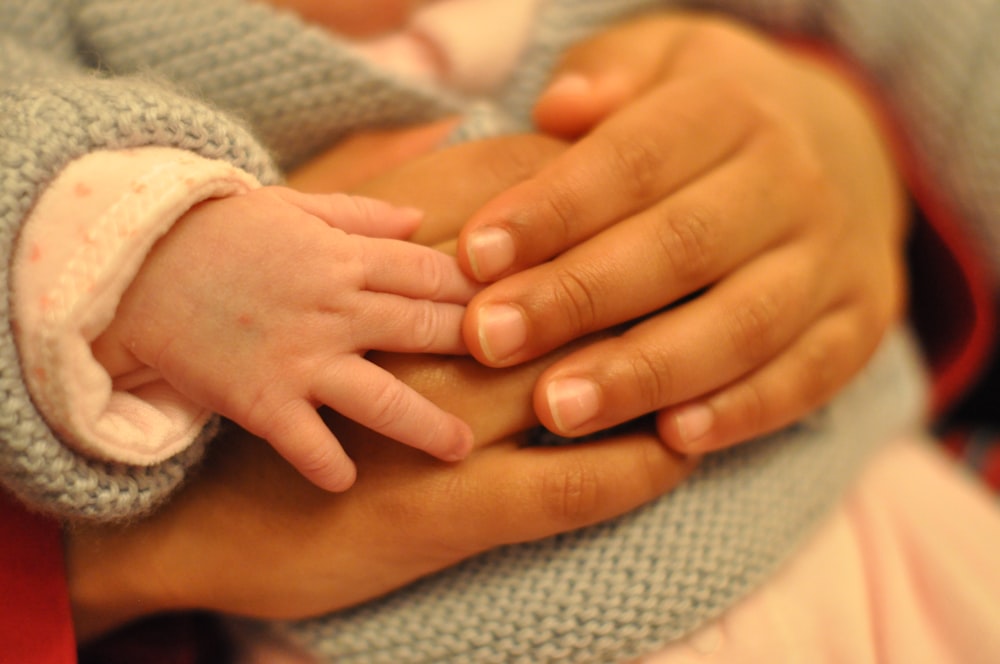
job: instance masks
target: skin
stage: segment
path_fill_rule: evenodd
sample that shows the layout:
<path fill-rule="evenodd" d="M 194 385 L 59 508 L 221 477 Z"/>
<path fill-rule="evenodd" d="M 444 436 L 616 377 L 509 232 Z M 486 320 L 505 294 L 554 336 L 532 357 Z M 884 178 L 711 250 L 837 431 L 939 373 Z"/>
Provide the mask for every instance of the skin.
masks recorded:
<path fill-rule="evenodd" d="M 458 257 L 469 274 L 489 285 L 470 304 L 464 324 L 465 340 L 475 357 L 489 366 L 514 366 L 595 330 L 639 319 L 624 335 L 584 346 L 544 372 L 533 394 L 537 415 L 549 429 L 572 436 L 587 433 L 657 410 L 661 438 L 676 449 L 702 452 L 726 446 L 787 425 L 829 399 L 863 366 L 903 307 L 904 208 L 900 182 L 875 117 L 851 79 L 825 62 L 771 44 L 750 31 L 717 18 L 686 14 L 663 14 L 623 24 L 572 50 L 535 110 L 539 127 L 559 136 L 581 139 L 539 174 L 497 196 L 477 212 L 461 231 Z"/>
<path fill-rule="evenodd" d="M 153 368 L 161 378 L 197 405 L 226 417 L 267 440 L 309 480 L 328 490 L 347 490 L 356 478 L 354 465 L 315 411 L 322 404 L 377 431 L 447 461 L 462 459 L 472 447 L 472 431 L 466 423 L 445 412 L 363 357 L 368 350 L 465 354 L 459 330 L 465 304 L 476 290 L 449 255 L 404 240 L 420 223 L 423 213 L 367 198 L 340 194 L 308 195 L 286 187 L 268 187 L 240 195 L 205 201 L 186 213 L 154 247 L 123 296 L 110 326 L 92 345 L 95 356 L 114 378 Z"/>
<path fill-rule="evenodd" d="M 476 209 L 458 240 L 463 266 L 485 281 L 527 269 L 483 291 L 470 309 L 465 338 L 482 364 L 466 359 L 379 357 L 375 360 L 441 407 L 471 422 L 479 446 L 463 463 L 450 467 L 400 446 L 379 445 L 377 436 L 340 420 L 330 423 L 360 470 L 356 487 L 342 496 L 325 493 L 303 481 L 268 448 L 241 431 L 215 445 L 205 468 L 171 504 L 151 518 L 127 527 L 79 527 L 66 536 L 70 590 L 79 632 L 85 638 L 144 614 L 165 609 L 207 608 L 260 617 L 301 617 L 366 600 L 488 548 L 550 535 L 615 516 L 667 491 L 690 471 L 692 459 L 671 453 L 658 439 L 697 449 L 681 432 L 677 406 L 709 405 L 713 417 L 707 447 L 730 443 L 739 432 L 762 430 L 833 391 L 844 363 L 857 365 L 895 312 L 896 250 L 902 231 L 895 178 L 870 116 L 838 76 L 801 58 L 779 58 L 744 32 L 714 23 L 690 33 L 657 22 L 629 24 L 612 34 L 663 45 L 653 58 L 642 48 L 596 40 L 569 57 L 565 71 L 582 72 L 596 102 L 580 106 L 579 87 L 552 91 L 538 105 L 539 122 L 554 133 L 573 136 L 607 117 L 570 149 L 538 137 L 517 137 L 439 151 L 361 187 L 363 193 L 429 211 L 423 242 L 443 241 Z M 542 450 L 518 448 L 518 435 L 538 416 L 549 428 L 561 429 L 547 399 L 556 378 L 598 378 L 598 415 L 571 429 L 578 433 L 659 408 L 658 429 L 578 447 Z M 483 351 L 479 327 L 487 304 L 512 304 L 534 322 L 544 319 L 553 331 L 533 328 L 532 342 L 500 362 Z M 871 286 L 866 277 L 838 294 L 846 276 L 829 255 L 876 266 L 881 305 L 866 311 L 859 336 L 850 296 Z M 513 263 L 484 273 L 489 256 L 477 256 L 474 233 L 489 225 L 513 237 Z M 623 334 L 585 338 L 562 354 L 533 359 L 571 339 L 648 312 L 710 286 L 706 295 L 649 317 Z M 311 187 L 344 185 L 306 167 L 302 181 Z M 415 154 L 428 145 L 426 132 L 390 152 Z M 791 376 L 796 394 L 774 390 L 774 375 Z M 849 224 L 858 213 L 877 230 L 867 235 Z M 712 42 L 719 56 L 709 68 L 701 56 Z M 653 301 L 620 297 L 621 293 L 657 293 Z M 351 162 L 326 158 L 331 174 Z M 552 210 L 574 223 L 552 224 Z M 796 373 L 820 365 L 818 377 Z M 555 113 L 561 103 L 578 114 Z M 816 208 L 833 217 L 811 217 Z"/>
<path fill-rule="evenodd" d="M 509 543 L 532 540 L 591 524 L 624 513 L 668 491 L 690 472 L 694 461 L 667 450 L 650 430 L 583 446 L 554 449 L 521 449 L 520 433 L 536 423 L 530 404 L 530 391 L 546 360 L 503 371 L 485 368 L 471 359 L 385 354 L 372 359 L 444 409 L 472 423 L 478 447 L 462 464 L 448 465 L 331 415 L 328 422 L 358 466 L 358 481 L 349 492 L 332 495 L 307 482 L 262 441 L 238 429 L 215 441 L 203 467 L 170 503 L 150 518 L 120 526 L 77 525 L 66 533 L 66 564 L 78 637 L 83 641 L 138 617 L 165 610 L 209 609 L 265 618 L 297 618 L 324 612 L 370 599 L 482 551 Z M 424 238 L 446 238 L 483 200 L 524 177 L 564 148 L 556 142 L 536 137 L 518 137 L 463 146 L 436 152 L 365 186 L 366 193 L 403 205 L 418 205 L 428 213 Z M 490 171 L 469 185 L 460 176 L 481 163 L 491 163 Z M 404 132 L 385 137 L 389 145 L 412 140 Z M 409 147 L 422 146 L 419 130 Z M 302 175 L 319 178 L 307 165 Z"/>

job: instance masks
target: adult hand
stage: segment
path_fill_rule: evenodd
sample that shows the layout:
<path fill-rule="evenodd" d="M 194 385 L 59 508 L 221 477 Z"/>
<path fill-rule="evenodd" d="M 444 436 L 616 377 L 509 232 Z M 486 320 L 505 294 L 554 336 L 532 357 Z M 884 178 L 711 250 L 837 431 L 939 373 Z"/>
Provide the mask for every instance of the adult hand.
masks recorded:
<path fill-rule="evenodd" d="M 537 539 L 623 514 L 672 488 L 689 472 L 692 462 L 668 451 L 651 431 L 619 436 L 605 441 L 557 449 L 519 448 L 519 433 L 535 424 L 529 394 L 546 360 L 501 371 L 485 368 L 471 359 L 412 356 L 371 356 L 377 362 L 443 408 L 470 422 L 479 446 L 465 461 L 453 466 L 388 441 L 347 421 L 332 419 L 330 424 L 358 466 L 358 480 L 345 494 L 329 494 L 308 483 L 264 443 L 239 430 L 215 442 L 203 468 L 171 503 L 147 520 L 122 526 L 77 526 L 67 533 L 67 567 L 78 632 L 81 640 L 139 616 L 163 610 L 203 608 L 256 617 L 295 618 L 322 613 L 370 599 L 482 551 L 508 543 Z M 562 148 L 552 140 L 519 137 L 453 148 L 427 157 L 366 186 L 366 194 L 427 210 L 427 236 L 444 236 L 489 196 L 523 177 L 528 163 L 543 163 Z M 459 176 L 484 163 L 490 164 L 470 187 Z"/>
<path fill-rule="evenodd" d="M 470 303 L 463 328 L 471 353 L 490 366 L 509 366 L 535 357 L 591 331 L 634 320 L 640 321 L 619 337 L 590 344 L 549 367 L 534 390 L 535 409 L 546 427 L 566 435 L 582 435 L 655 410 L 662 439 L 679 449 L 702 451 L 722 447 L 786 425 L 830 398 L 864 364 L 903 305 L 903 199 L 889 152 L 863 99 L 838 71 L 719 19 L 686 14 L 665 14 L 625 24 L 573 49 L 535 110 L 540 127 L 563 137 L 590 132 L 536 176 L 494 198 L 475 214 L 461 233 L 458 256 L 468 273 L 491 284 Z"/>

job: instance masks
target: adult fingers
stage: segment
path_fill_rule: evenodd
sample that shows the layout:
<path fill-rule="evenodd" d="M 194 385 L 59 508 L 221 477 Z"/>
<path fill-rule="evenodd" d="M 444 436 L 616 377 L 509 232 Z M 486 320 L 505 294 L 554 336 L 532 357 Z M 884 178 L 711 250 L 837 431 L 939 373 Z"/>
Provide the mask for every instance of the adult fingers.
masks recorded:
<path fill-rule="evenodd" d="M 629 106 L 582 139 L 535 176 L 495 197 L 475 214 L 460 234 L 458 258 L 466 272 L 483 282 L 545 261 L 684 186 L 728 159 L 749 136 L 759 120 L 759 111 L 736 102 L 722 103 L 717 80 L 690 79 L 662 86 Z"/>
<path fill-rule="evenodd" d="M 457 124 L 458 119 L 450 118 L 430 124 L 375 132 L 368 132 L 349 137 L 304 164 L 298 166 L 287 178 L 288 185 L 296 190 L 319 194 L 348 190 L 422 155 L 437 149 Z"/>
<path fill-rule="evenodd" d="M 566 149 L 565 144 L 553 138 L 526 134 L 464 143 L 446 148 L 414 160 L 358 187 L 357 193 L 426 211 L 426 218 L 410 241 L 431 246 L 452 239 L 473 212 L 486 201 L 500 192 L 535 175 L 547 164 Z"/>
<path fill-rule="evenodd" d="M 612 30 L 605 31 L 569 49 L 563 56 L 552 77 L 552 81 L 540 96 L 533 110 L 534 123 L 543 131 L 567 138 L 576 138 L 590 130 L 613 111 L 649 88 L 664 77 L 672 62 L 672 53 L 682 46 L 690 30 L 689 22 L 672 16 L 662 16 L 628 22 Z"/>
<path fill-rule="evenodd" d="M 662 495 L 680 482 L 694 466 L 695 459 L 674 454 L 651 432 L 615 436 L 603 441 L 565 447 L 520 449 L 510 444 L 491 447 L 467 459 L 461 466 L 462 479 L 443 484 L 441 492 L 429 497 L 431 509 L 450 510 L 452 518 L 441 522 L 442 538 L 473 550 L 485 550 L 504 544 L 534 540 L 586 526 L 620 515 Z"/>
<path fill-rule="evenodd" d="M 831 398 L 863 365 L 875 348 L 873 341 L 881 338 L 881 332 L 865 335 L 864 330 L 877 324 L 871 320 L 860 320 L 855 310 L 840 309 L 821 319 L 784 352 L 758 370 L 703 398 L 661 411 L 657 417 L 657 426 L 663 440 L 676 449 L 687 452 L 705 453 L 777 430 L 804 416 Z"/>
<path fill-rule="evenodd" d="M 691 301 L 641 321 L 618 338 L 597 343 L 580 350 L 557 363 L 542 376 L 535 393 L 535 405 L 543 422 L 560 433 L 576 435 L 596 430 L 716 390 L 763 365 L 781 352 L 831 305 L 832 294 L 825 292 L 821 277 L 823 267 L 815 265 L 797 251 L 778 251 L 771 253 L 736 272 Z M 790 281 L 787 274 L 799 275 Z"/>
<path fill-rule="evenodd" d="M 816 204 L 809 186 L 781 173 L 805 171 L 786 156 L 794 151 L 784 136 L 763 135 L 747 141 L 729 160 L 697 181 L 548 262 L 509 277 L 487 288 L 471 302 L 463 331 L 472 354 L 493 366 L 514 363 L 536 356 L 584 334 L 625 322 L 659 309 L 712 284 L 763 251 L 786 240 L 802 214 Z"/>
<path fill-rule="evenodd" d="M 313 398 L 355 421 L 378 433 L 447 461 L 456 461 L 465 457 L 474 445 L 471 427 L 459 418 L 441 409 L 428 399 L 384 369 L 359 356 L 343 356 L 319 375 L 319 385 L 313 389 Z"/>

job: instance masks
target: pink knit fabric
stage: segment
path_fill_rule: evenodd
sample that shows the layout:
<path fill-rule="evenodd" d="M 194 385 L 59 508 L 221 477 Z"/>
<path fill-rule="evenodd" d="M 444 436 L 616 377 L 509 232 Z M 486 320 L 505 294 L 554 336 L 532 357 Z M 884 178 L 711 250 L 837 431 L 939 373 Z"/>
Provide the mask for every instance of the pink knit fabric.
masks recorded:
<path fill-rule="evenodd" d="M 358 49 L 374 62 L 405 77 L 445 86 L 464 93 L 484 93 L 497 88 L 513 70 L 529 36 L 540 0 L 439 0 L 420 7 L 411 17 L 408 25 L 398 32 L 357 45 Z"/>

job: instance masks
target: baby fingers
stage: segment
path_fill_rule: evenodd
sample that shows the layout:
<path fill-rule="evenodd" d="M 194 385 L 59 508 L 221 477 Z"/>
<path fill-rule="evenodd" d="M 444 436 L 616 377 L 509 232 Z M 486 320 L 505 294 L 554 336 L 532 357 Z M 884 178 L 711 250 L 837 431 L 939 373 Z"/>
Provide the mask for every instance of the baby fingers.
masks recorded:
<path fill-rule="evenodd" d="M 465 310 L 461 305 L 435 302 L 428 300 L 414 300 L 399 296 L 379 293 L 363 293 L 356 320 L 352 322 L 352 347 L 363 351 L 374 350 L 392 352 L 449 354 L 453 355 L 466 354 L 467 350 L 461 334 L 461 326 Z"/>
<path fill-rule="evenodd" d="M 341 193 L 321 194 L 310 194 L 282 188 L 273 190 L 286 201 L 295 205 L 304 211 L 322 220 L 331 226 L 352 234 L 359 234 L 372 237 L 406 239 L 415 231 L 423 217 L 423 212 L 414 208 L 396 206 L 387 202 L 367 197 Z"/>
<path fill-rule="evenodd" d="M 356 477 L 356 467 L 314 408 L 305 400 L 293 400 L 267 417 L 258 416 L 259 426 L 253 428 L 252 432 L 266 439 L 272 447 L 305 477 L 318 486 L 329 491 L 345 491 L 354 484 Z"/>
<path fill-rule="evenodd" d="M 358 237 L 364 272 L 364 288 L 370 291 L 400 295 L 406 297 L 461 304 L 467 303 L 480 287 L 462 273 L 454 257 L 437 250 L 403 241 Z"/>
<path fill-rule="evenodd" d="M 367 428 L 445 461 L 456 461 L 465 457 L 473 447 L 473 435 L 470 426 L 454 415 L 446 412 L 388 372 L 359 356 L 350 355 L 341 357 L 331 368 L 330 375 L 314 393 L 315 399 Z"/>

